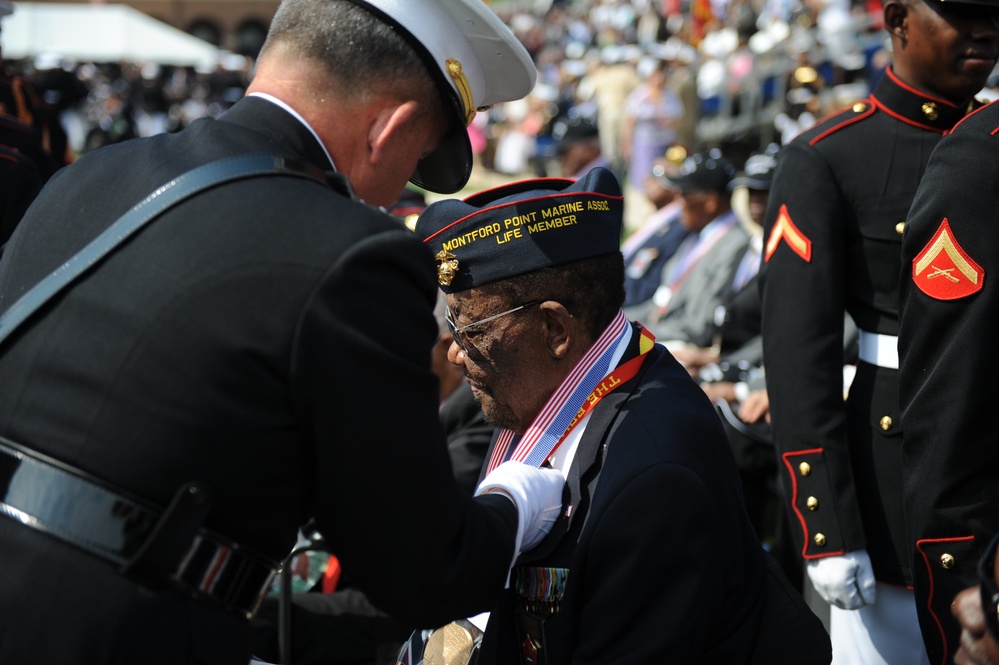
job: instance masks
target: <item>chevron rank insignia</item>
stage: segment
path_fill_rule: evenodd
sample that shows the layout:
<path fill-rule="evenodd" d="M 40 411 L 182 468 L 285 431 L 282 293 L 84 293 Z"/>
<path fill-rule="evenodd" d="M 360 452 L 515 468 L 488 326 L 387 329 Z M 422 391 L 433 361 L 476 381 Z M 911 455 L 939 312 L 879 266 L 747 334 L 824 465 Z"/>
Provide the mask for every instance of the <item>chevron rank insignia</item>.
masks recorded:
<path fill-rule="evenodd" d="M 944 218 L 940 226 L 932 238 L 912 262 L 912 277 L 916 286 L 930 297 L 941 300 L 953 300 L 965 297 L 981 290 L 985 275 L 984 271 L 967 253 L 958 243 L 948 220 Z"/>
<path fill-rule="evenodd" d="M 768 262 L 780 244 L 782 239 L 786 242 L 789 247 L 806 262 L 810 262 L 812 250 L 812 241 L 800 231 L 793 222 L 788 212 L 786 205 L 781 205 L 776 223 L 773 227 L 767 241 L 764 261 Z"/>

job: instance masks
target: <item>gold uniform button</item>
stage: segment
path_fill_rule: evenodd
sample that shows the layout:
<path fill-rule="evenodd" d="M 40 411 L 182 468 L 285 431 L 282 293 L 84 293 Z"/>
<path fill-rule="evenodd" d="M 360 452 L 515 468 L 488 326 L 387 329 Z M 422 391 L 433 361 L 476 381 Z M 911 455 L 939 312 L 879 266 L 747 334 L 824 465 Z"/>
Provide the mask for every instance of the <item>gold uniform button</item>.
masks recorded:
<path fill-rule="evenodd" d="M 806 477 L 810 474 L 811 470 L 810 464 L 806 462 L 802 462 L 799 466 L 799 471 L 801 475 Z"/>
<path fill-rule="evenodd" d="M 880 419 L 880 426 L 883 431 L 889 431 L 893 425 L 893 421 L 891 417 L 886 415 Z"/>
<path fill-rule="evenodd" d="M 821 533 L 816 533 L 813 540 L 818 547 L 824 547 L 826 544 L 826 536 Z"/>
<path fill-rule="evenodd" d="M 951 554 L 945 553 L 940 556 L 940 560 L 941 566 L 945 569 L 951 569 L 955 564 L 955 558 Z"/>
<path fill-rule="evenodd" d="M 903 221 L 898 223 L 897 223 L 895 227 L 895 230 L 898 235 L 903 235 L 903 234 L 905 227 L 905 222 Z"/>
<path fill-rule="evenodd" d="M 864 112 L 867 108 L 866 103 L 858 102 L 853 105 L 852 110 L 856 113 L 860 113 Z"/>
<path fill-rule="evenodd" d="M 817 498 L 813 496 L 809 496 L 806 501 L 806 505 L 809 510 L 813 511 L 817 510 L 819 506 L 819 502 Z"/>

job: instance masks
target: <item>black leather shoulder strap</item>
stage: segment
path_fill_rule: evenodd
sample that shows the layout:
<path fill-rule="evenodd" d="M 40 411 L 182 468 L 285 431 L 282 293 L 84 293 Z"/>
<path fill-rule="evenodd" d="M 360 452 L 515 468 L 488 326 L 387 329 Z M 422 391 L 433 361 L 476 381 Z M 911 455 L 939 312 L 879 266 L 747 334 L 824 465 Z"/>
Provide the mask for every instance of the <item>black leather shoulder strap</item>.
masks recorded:
<path fill-rule="evenodd" d="M 30 289 L 7 310 L 0 315 L 0 344 L 39 308 L 144 226 L 162 213 L 186 199 L 209 188 L 238 179 L 266 175 L 281 175 L 311 178 L 328 185 L 326 173 L 317 167 L 302 161 L 271 154 L 248 154 L 223 159 L 197 167 L 163 184 L 119 218 L 80 251 Z"/>

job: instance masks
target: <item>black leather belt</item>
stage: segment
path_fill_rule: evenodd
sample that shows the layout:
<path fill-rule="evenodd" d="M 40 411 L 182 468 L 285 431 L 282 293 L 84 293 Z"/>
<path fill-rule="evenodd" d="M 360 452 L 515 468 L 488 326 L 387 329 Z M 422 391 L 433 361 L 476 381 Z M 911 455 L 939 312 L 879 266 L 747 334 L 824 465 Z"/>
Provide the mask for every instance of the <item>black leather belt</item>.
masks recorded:
<path fill-rule="evenodd" d="M 269 588 L 279 565 L 201 527 L 211 502 L 209 491 L 202 485 L 191 483 L 183 487 L 166 510 L 157 508 L 77 469 L 0 437 L 0 513 L 24 525 L 47 533 L 119 566 L 122 572 L 150 585 L 166 584 L 198 599 L 251 618 Z"/>

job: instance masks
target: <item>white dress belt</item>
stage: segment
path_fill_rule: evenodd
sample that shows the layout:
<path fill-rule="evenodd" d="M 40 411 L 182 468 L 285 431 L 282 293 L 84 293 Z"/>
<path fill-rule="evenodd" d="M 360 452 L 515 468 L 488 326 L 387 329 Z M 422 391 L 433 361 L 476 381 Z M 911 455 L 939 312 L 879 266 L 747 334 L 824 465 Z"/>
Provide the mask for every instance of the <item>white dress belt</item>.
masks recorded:
<path fill-rule="evenodd" d="M 885 368 L 898 369 L 899 365 L 898 352 L 898 336 L 886 335 L 859 330 L 859 356 L 862 361 Z"/>

